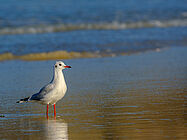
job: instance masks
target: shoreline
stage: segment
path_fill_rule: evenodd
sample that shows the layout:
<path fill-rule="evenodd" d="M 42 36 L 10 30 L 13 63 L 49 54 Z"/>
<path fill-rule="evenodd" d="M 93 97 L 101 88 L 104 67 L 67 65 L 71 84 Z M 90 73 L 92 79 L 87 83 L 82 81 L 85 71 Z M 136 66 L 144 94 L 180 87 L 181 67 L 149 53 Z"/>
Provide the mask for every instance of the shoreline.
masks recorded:
<path fill-rule="evenodd" d="M 32 61 L 42 61 L 53 60 L 57 60 L 64 59 L 62 60 L 71 59 L 89 58 L 94 58 L 111 57 L 121 56 L 132 55 L 141 53 L 154 52 L 158 52 L 162 51 L 166 49 L 168 49 L 168 47 L 164 47 L 166 48 L 155 48 L 136 51 L 120 52 L 116 53 L 110 52 L 77 52 L 71 51 L 73 52 L 63 51 L 54 51 L 50 52 L 32 53 L 20 55 L 15 55 L 11 53 L 6 53 L 0 54 L 0 62 L 3 61 L 15 60 Z"/>

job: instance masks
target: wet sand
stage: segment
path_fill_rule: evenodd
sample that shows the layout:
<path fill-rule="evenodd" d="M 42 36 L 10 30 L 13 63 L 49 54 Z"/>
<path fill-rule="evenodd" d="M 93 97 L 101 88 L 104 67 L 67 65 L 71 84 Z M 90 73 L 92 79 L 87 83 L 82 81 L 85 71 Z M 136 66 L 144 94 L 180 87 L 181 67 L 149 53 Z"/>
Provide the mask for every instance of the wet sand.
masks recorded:
<path fill-rule="evenodd" d="M 72 69 L 64 71 L 68 87 L 68 91 L 65 97 L 57 103 L 57 119 L 54 120 L 52 114 L 52 108 L 50 108 L 50 119 L 46 121 L 45 114 L 46 107 L 34 103 L 16 104 L 15 102 L 22 97 L 26 97 L 36 92 L 45 84 L 51 80 L 52 76 L 52 66 L 55 61 L 22 61 L 16 60 L 0 62 L 0 103 L 0 114 L 5 116 L 0 118 L 0 139 L 70 139 L 83 140 L 92 139 L 96 140 L 103 139 L 151 139 L 155 140 L 176 139 L 186 139 L 186 123 L 185 119 L 186 105 L 187 79 L 187 62 L 186 47 L 172 48 L 159 52 L 152 52 L 136 54 L 128 56 L 101 58 L 79 59 L 65 60 L 65 63 L 72 66 Z"/>

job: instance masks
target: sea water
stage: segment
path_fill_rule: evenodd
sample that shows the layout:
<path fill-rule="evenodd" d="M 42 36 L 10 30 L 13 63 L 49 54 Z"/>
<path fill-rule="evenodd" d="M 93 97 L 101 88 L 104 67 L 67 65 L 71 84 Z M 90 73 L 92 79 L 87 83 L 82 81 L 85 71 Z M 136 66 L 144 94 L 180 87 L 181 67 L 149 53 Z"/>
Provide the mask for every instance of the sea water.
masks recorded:
<path fill-rule="evenodd" d="M 94 57 L 113 56 L 127 54 L 137 52 L 143 52 L 149 50 L 158 50 L 174 46 L 186 46 L 187 42 L 187 34 L 186 30 L 187 22 L 187 9 L 185 4 L 185 0 L 172 0 L 168 1 L 158 0 L 140 0 L 108 0 L 107 2 L 104 0 L 96 0 L 92 1 L 88 0 L 82 0 L 78 1 L 74 0 L 55 0 L 51 1 L 35 0 L 31 1 L 19 0 L 1 0 L 0 9 L 0 60 L 16 59 L 31 60 L 65 59 L 87 57 Z"/>

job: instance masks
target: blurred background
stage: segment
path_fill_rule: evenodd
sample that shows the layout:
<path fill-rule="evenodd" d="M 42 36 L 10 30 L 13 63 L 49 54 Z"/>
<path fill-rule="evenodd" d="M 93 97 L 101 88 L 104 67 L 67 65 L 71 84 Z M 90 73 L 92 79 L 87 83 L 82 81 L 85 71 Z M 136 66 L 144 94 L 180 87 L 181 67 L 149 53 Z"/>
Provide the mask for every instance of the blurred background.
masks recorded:
<path fill-rule="evenodd" d="M 26 0 L 1 0 L 0 9 L 0 60 L 12 59 L 16 58 L 11 55 L 18 55 L 33 54 L 20 59 L 43 59 L 54 59 L 88 57 L 92 57 L 113 56 L 122 54 L 147 51 L 148 50 L 155 50 L 159 51 L 159 49 L 175 46 L 187 46 L 187 34 L 186 30 L 187 22 L 187 11 L 186 0 L 115 0 L 96 0 L 92 1 L 88 0 L 34 0 L 30 1 Z M 46 54 L 41 55 L 36 53 L 54 52 L 57 51 L 56 53 Z M 69 52 L 75 52 L 70 54 Z"/>

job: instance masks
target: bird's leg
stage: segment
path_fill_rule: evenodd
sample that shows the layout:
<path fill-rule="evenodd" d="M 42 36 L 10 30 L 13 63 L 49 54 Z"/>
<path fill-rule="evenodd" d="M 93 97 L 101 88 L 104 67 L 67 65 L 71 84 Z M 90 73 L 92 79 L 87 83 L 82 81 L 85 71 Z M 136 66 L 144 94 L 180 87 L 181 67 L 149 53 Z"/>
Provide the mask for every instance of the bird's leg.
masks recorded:
<path fill-rule="evenodd" d="M 47 104 L 46 116 L 48 120 L 49 117 L 48 114 L 49 104 Z"/>
<path fill-rule="evenodd" d="M 54 109 L 54 117 L 56 120 L 56 109 L 55 104 L 53 105 Z"/>

